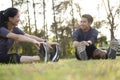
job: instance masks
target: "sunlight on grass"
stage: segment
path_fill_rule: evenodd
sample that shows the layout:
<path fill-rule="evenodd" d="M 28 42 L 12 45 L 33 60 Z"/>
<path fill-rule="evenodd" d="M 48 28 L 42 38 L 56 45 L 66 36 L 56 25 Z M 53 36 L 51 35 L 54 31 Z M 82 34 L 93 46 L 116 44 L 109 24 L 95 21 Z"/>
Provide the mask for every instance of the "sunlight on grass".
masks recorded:
<path fill-rule="evenodd" d="M 42 63 L 38 63 L 20 64 L 0 64 L 0 80 L 119 80 L 120 78 L 119 73 L 120 75 L 120 62 L 119 64 L 120 57 L 116 57 L 118 58 L 115 60 L 93 60 L 83 61 L 79 61 L 75 59 L 62 59 L 58 62 L 52 63 L 54 62 Z"/>

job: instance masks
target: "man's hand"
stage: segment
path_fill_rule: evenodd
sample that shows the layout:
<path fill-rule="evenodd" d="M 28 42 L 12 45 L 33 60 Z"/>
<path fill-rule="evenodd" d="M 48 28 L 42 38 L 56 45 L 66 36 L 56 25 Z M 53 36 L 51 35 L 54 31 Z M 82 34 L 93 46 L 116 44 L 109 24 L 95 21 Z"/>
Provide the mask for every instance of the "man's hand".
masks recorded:
<path fill-rule="evenodd" d="M 82 41 L 79 43 L 85 44 L 83 45 L 89 46 L 90 44 L 86 41 Z"/>
<path fill-rule="evenodd" d="M 89 43 L 90 46 L 92 43 L 92 41 L 90 40 L 86 41 Z"/>

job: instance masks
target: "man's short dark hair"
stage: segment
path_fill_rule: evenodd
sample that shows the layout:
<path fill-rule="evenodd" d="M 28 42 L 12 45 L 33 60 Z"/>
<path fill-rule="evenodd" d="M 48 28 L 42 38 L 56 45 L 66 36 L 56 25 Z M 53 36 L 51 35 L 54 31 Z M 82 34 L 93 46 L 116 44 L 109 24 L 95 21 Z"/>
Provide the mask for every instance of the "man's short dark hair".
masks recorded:
<path fill-rule="evenodd" d="M 93 21 L 93 17 L 92 16 L 88 14 L 84 14 L 83 16 L 82 14 L 82 18 L 87 18 L 88 22 L 92 23 Z"/>

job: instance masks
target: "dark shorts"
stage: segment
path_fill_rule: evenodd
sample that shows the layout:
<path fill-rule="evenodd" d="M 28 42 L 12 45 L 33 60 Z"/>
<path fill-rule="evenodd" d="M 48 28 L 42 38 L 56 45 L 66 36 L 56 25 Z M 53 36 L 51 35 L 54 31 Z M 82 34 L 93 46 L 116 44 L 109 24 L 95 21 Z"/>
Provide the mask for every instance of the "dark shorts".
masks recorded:
<path fill-rule="evenodd" d="M 0 54 L 0 63 L 8 63 L 6 64 L 11 63 L 20 63 L 20 58 L 21 56 L 15 53 L 11 54 Z"/>
<path fill-rule="evenodd" d="M 94 50 L 96 50 L 97 49 L 95 45 L 89 45 L 91 46 L 86 46 L 86 51 L 88 58 L 89 59 L 93 58 L 93 54 Z M 78 60 L 79 58 L 77 54 L 77 51 L 75 49 L 75 55 Z"/>

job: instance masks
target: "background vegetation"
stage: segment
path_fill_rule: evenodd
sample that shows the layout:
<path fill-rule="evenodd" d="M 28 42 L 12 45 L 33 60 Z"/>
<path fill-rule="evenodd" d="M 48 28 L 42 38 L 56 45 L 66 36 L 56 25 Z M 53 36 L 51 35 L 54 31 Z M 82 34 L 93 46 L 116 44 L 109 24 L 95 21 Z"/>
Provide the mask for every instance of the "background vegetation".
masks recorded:
<path fill-rule="evenodd" d="M 35 35 L 48 40 L 51 41 L 56 41 L 60 43 L 61 49 L 62 54 L 61 55 L 62 57 L 70 55 L 70 56 L 74 54 L 74 50 L 72 44 L 72 33 L 75 29 L 79 27 L 79 20 L 82 14 L 82 10 L 81 5 L 74 0 L 11 0 L 12 6 L 12 7 L 16 7 L 20 9 L 22 18 L 22 20 L 20 23 L 20 24 L 25 32 L 29 34 Z M 107 30 L 108 28 L 110 31 L 110 35 L 111 39 L 115 37 L 114 32 L 117 28 L 119 25 L 119 21 L 118 21 L 120 10 L 120 4 L 116 5 L 117 6 L 112 6 L 111 0 L 101 0 L 101 2 L 99 3 L 96 13 L 97 13 L 101 12 L 99 11 L 101 6 L 99 6 L 100 5 L 101 5 L 105 8 L 106 14 L 106 18 L 103 20 L 98 20 L 94 21 L 93 26 L 94 27 L 97 29 L 101 28 L 103 26 L 107 26 Z M 37 52 L 35 48 L 31 45 L 29 44 L 15 43 L 18 44 L 13 46 L 12 52 L 14 52 L 13 50 L 22 54 L 31 55 L 36 54 Z M 96 45 L 99 47 L 107 47 L 107 39 L 105 35 L 100 35 L 98 42 Z M 48 15 L 49 11 L 51 15 L 48 16 Z M 66 14 L 70 16 L 66 17 L 65 16 Z M 40 28 L 39 22 L 41 25 L 42 28 Z M 105 34 L 101 32 L 100 32 L 99 34 Z M 50 24 L 49 22 L 48 20 L 50 20 Z M 76 16 L 77 14 L 77 18 Z M 51 21 L 50 19 L 51 17 Z"/>

